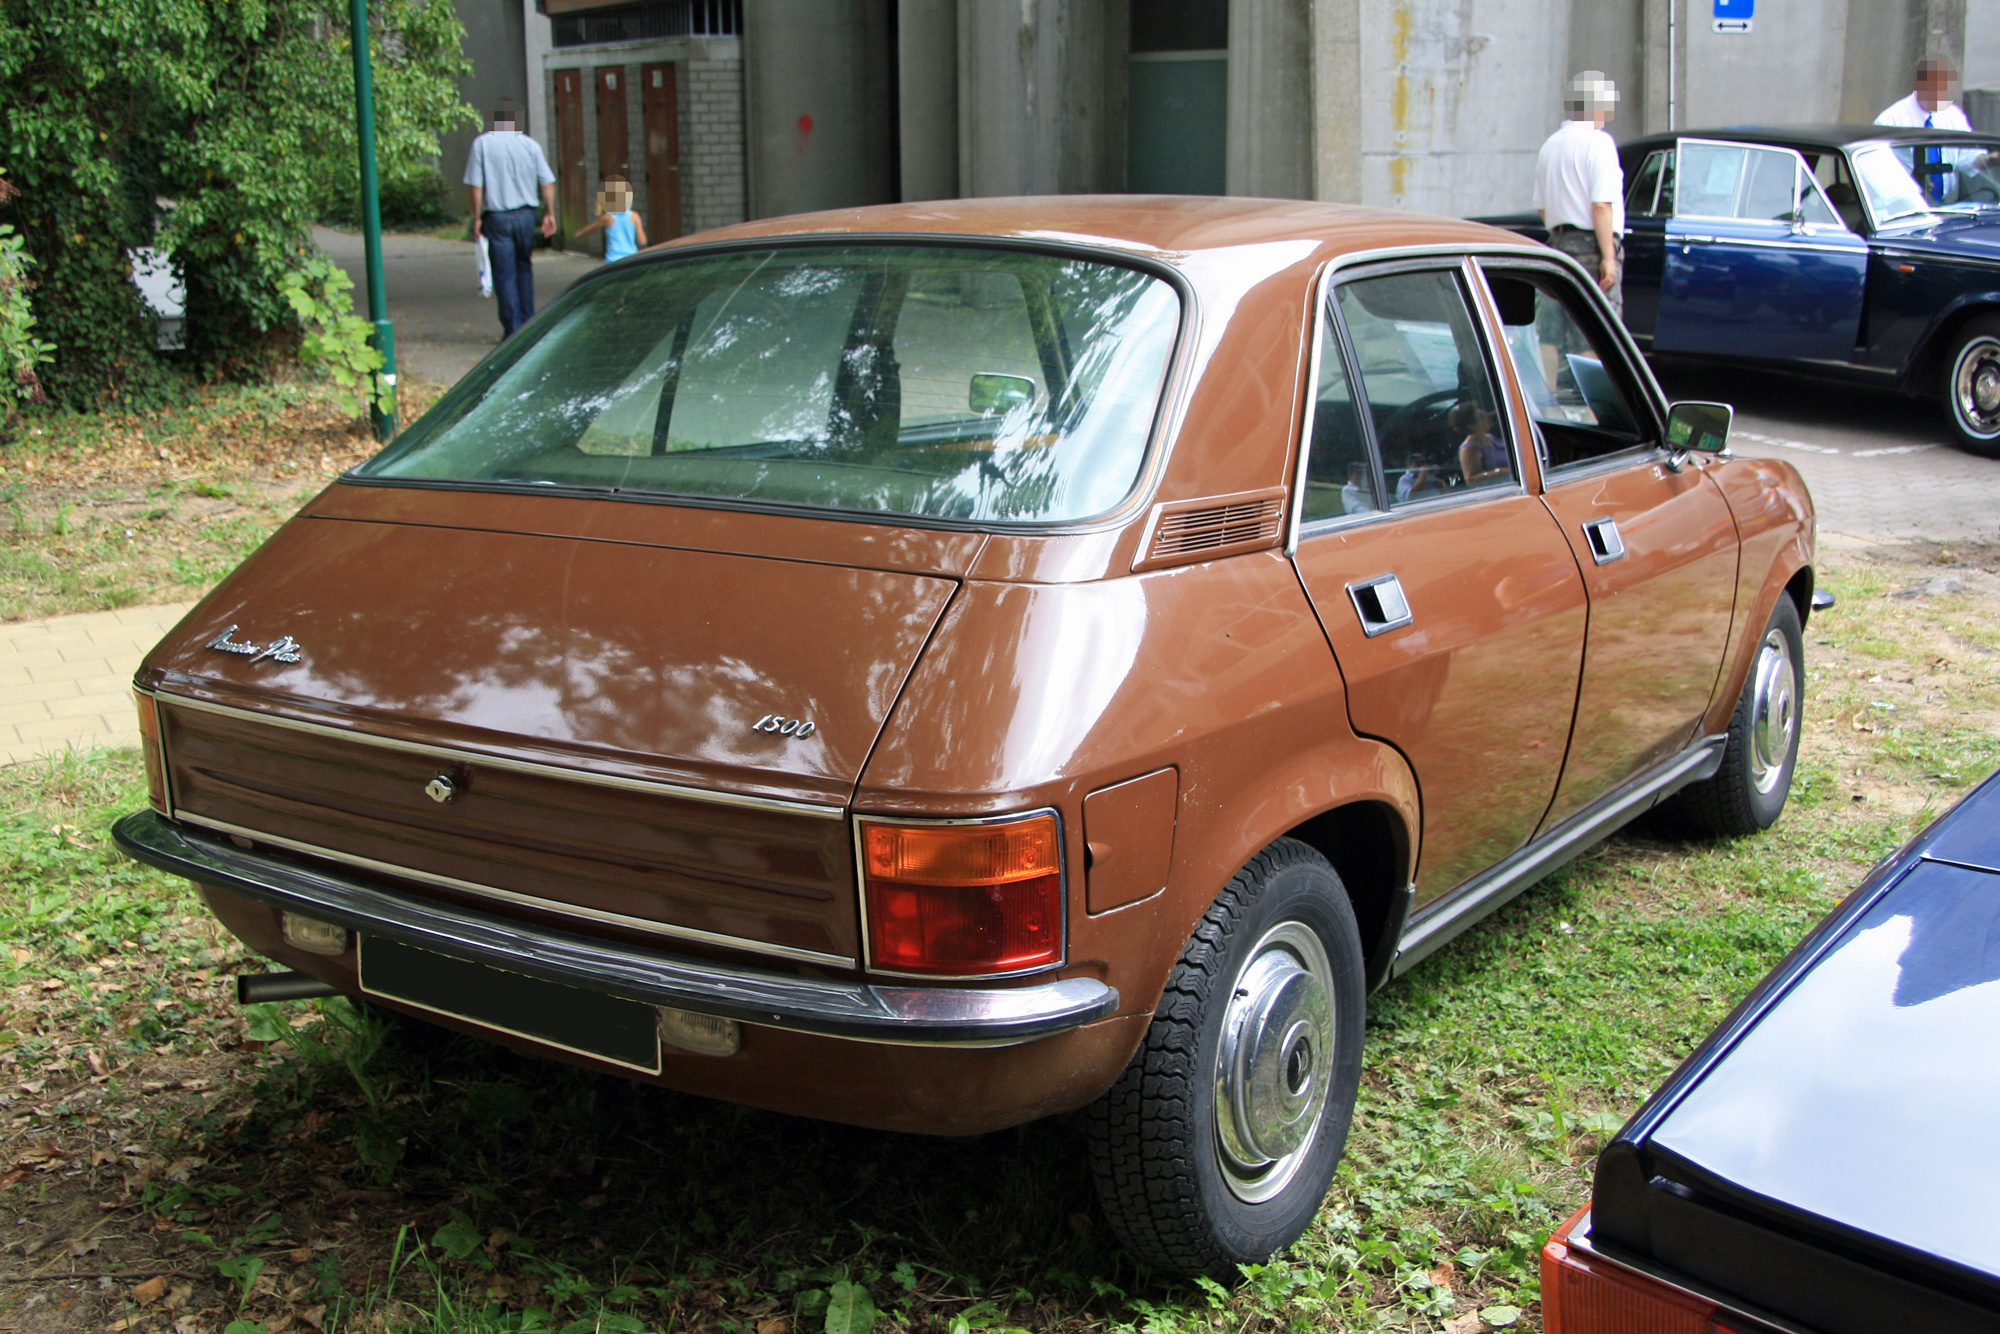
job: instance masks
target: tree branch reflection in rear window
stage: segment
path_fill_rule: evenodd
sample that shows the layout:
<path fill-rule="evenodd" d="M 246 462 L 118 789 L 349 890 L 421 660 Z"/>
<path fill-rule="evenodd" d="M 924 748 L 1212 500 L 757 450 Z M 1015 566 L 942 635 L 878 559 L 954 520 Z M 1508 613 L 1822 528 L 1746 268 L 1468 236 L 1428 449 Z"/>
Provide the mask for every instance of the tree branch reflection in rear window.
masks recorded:
<path fill-rule="evenodd" d="M 452 392 L 403 438 L 358 470 L 361 476 L 720 498 L 973 521 L 1074 522 L 1113 509 L 1138 478 L 1181 312 L 1171 285 L 1139 270 L 1063 255 L 971 247 L 850 245 L 709 254 L 639 265 L 576 289 Z"/>

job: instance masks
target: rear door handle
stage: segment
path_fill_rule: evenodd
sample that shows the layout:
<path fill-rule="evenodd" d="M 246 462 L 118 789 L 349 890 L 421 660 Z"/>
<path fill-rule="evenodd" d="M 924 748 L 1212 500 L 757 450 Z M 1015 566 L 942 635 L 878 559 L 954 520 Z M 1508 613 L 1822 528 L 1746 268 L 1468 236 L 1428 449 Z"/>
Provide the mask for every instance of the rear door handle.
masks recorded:
<path fill-rule="evenodd" d="M 1622 558 L 1627 552 L 1614 518 L 1605 517 L 1585 522 L 1582 527 L 1596 564 L 1601 566 Z"/>
<path fill-rule="evenodd" d="M 1366 636 L 1372 638 L 1412 623 L 1414 618 L 1405 592 L 1397 576 L 1391 573 L 1346 585 L 1346 589 L 1355 608 Z"/>

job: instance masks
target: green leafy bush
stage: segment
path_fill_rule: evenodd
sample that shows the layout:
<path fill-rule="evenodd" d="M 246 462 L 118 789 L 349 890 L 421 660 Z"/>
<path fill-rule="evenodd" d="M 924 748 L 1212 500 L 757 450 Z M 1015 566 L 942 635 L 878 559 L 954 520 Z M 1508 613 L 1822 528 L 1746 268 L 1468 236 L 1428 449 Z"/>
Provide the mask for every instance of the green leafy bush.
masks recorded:
<path fill-rule="evenodd" d="M 303 363 L 323 373 L 339 387 L 346 410 L 360 415 L 373 401 L 384 413 L 394 410 L 394 390 L 378 374 L 386 360 L 370 340 L 372 325 L 354 313 L 349 295 L 353 283 L 340 268 L 317 254 L 281 278 L 281 290 L 304 331 L 299 355 Z"/>
<path fill-rule="evenodd" d="M 12 226 L 0 223 L 0 443 L 6 439 L 20 403 L 40 403 L 45 397 L 36 369 L 48 360 L 54 347 L 36 336 L 26 273 L 32 262 L 24 252 L 22 241 Z M 17 190 L 0 175 L 0 205 L 4 205 Z"/>
<path fill-rule="evenodd" d="M 306 332 L 284 280 L 318 257 L 309 239 L 317 182 L 353 170 L 356 148 L 347 9 L 333 0 L 72 0 L 62 5 L 0 6 L 0 164 L 24 189 L 11 211 L 37 273 L 39 332 L 55 349 L 43 382 L 57 403 L 90 410 L 110 399 L 136 404 L 165 401 L 175 381 L 152 347 L 153 321 L 131 281 L 127 250 L 152 244 L 172 255 L 185 283 L 187 359 L 204 376 L 253 375 L 298 352 Z M 464 30 L 448 0 L 370 0 L 380 169 L 392 180 L 436 155 L 438 133 L 476 119 L 455 88 L 468 66 L 459 49 Z"/>

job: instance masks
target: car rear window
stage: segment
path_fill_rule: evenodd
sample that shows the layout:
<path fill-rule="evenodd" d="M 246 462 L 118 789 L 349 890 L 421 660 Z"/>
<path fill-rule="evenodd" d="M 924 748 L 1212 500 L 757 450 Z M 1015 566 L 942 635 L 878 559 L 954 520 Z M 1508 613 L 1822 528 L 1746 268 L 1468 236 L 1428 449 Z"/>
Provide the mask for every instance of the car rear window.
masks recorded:
<path fill-rule="evenodd" d="M 1112 510 L 1133 487 L 1141 466 L 1180 317 L 1180 298 L 1168 282 L 1138 269 L 1053 253 L 907 244 L 778 248 L 643 261 L 575 289 L 474 372 L 396 443 L 357 470 L 360 477 L 711 498 L 1001 523 L 1069 522 Z"/>

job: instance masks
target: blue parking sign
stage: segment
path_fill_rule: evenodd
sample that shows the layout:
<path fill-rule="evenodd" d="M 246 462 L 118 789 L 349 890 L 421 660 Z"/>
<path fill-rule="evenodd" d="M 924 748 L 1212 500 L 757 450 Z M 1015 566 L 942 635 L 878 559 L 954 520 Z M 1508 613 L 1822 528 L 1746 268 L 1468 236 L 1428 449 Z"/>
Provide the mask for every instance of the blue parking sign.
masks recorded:
<path fill-rule="evenodd" d="M 1714 17 L 1719 20 L 1748 20 L 1753 18 L 1755 0 L 1714 0 Z"/>

